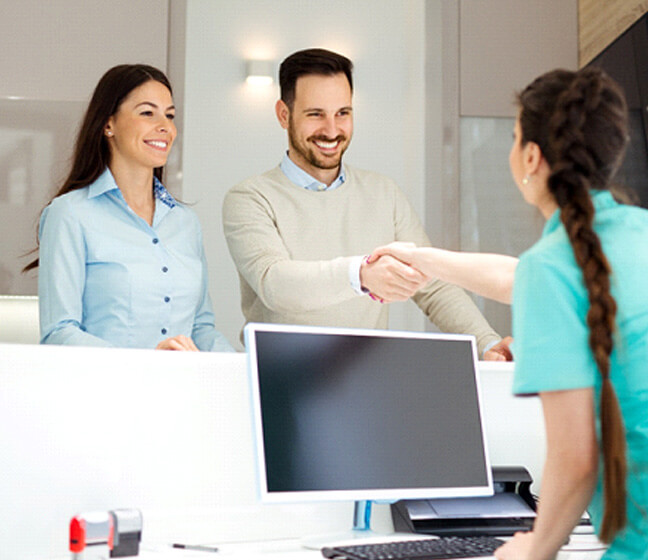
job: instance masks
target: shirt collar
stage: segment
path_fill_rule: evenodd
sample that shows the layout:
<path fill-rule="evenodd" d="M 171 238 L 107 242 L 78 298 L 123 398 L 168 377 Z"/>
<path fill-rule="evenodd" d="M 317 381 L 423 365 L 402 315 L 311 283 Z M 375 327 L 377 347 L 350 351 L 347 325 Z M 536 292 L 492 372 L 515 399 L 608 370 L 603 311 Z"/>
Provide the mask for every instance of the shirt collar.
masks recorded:
<path fill-rule="evenodd" d="M 109 168 L 107 167 L 97 180 L 92 183 L 89 187 L 88 198 L 94 198 L 113 190 L 120 190 Z M 159 180 L 154 175 L 153 182 L 153 187 L 154 197 L 170 208 L 175 207 L 177 203 L 173 197 Z"/>
<path fill-rule="evenodd" d="M 170 208 L 174 208 L 177 204 L 174 198 L 168 191 L 157 177 L 154 176 L 153 181 L 154 196 L 163 203 Z"/>
<path fill-rule="evenodd" d="M 619 204 L 614 199 L 610 191 L 604 190 L 591 190 L 590 194 L 594 207 L 596 213 L 615 206 Z M 562 224 L 560 217 L 560 209 L 558 208 L 547 221 L 543 230 L 542 237 L 546 236 L 559 228 Z"/>
<path fill-rule="evenodd" d="M 89 187 L 88 198 L 94 198 L 112 190 L 117 190 L 119 189 L 109 168 L 107 166 L 104 171 Z"/>
<path fill-rule="evenodd" d="M 291 160 L 286 152 L 281 162 L 280 167 L 285 176 L 294 184 L 299 187 L 314 191 L 334 190 L 344 183 L 346 179 L 346 173 L 343 165 L 340 165 L 340 172 L 334 182 L 329 186 L 316 179 L 298 166 Z"/>

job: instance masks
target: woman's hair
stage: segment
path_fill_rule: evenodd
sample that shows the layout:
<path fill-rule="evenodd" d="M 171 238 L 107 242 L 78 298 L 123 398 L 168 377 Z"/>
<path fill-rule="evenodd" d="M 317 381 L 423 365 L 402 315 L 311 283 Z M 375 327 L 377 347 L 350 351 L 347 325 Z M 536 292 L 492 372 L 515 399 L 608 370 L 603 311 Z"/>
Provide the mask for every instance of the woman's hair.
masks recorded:
<path fill-rule="evenodd" d="M 604 512 L 599 538 L 609 543 L 626 522 L 626 459 L 624 426 L 617 397 L 610 380 L 610 357 L 613 347 L 613 332 L 615 327 L 616 303 L 610 292 L 610 267 L 599 238 L 593 228 L 594 207 L 588 191 L 610 189 L 611 180 L 622 159 L 628 139 L 626 102 L 619 86 L 600 69 L 586 68 L 576 72 L 556 70 L 540 76 L 518 95 L 520 110 L 519 119 L 523 146 L 528 140 L 538 144 L 551 170 L 547 185 L 560 209 L 560 214 L 578 265 L 581 269 L 589 300 L 587 319 L 589 330 L 589 344 L 602 378 L 600 407 L 603 460 Z"/>
<path fill-rule="evenodd" d="M 115 114 L 123 101 L 133 90 L 151 80 L 162 83 L 172 93 L 171 85 L 163 72 L 151 66 L 140 64 L 123 64 L 109 69 L 98 82 L 88 106 L 76 139 L 70 173 L 53 198 L 90 185 L 104 172 L 110 160 L 110 151 L 104 132 L 108 119 Z M 39 261 L 38 257 L 24 267 L 23 272 L 38 267 Z M 163 167 L 154 168 L 154 175 L 161 180 L 163 173 Z"/>

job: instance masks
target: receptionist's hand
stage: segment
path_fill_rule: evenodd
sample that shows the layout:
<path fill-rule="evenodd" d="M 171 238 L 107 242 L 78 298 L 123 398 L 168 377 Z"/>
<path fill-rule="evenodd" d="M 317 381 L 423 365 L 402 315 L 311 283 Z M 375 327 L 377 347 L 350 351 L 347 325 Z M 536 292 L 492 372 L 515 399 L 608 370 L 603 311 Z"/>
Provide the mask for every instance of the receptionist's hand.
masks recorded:
<path fill-rule="evenodd" d="M 156 349 L 161 350 L 188 351 L 199 351 L 192 339 L 186 336 L 182 335 L 177 335 L 177 336 L 168 338 L 164 340 L 157 345 Z"/>
<path fill-rule="evenodd" d="M 393 242 L 389 244 L 375 249 L 369 257 L 367 262 L 371 263 L 374 262 L 384 255 L 389 255 L 408 265 L 413 265 L 416 257 L 416 244 L 409 242 Z"/>
<path fill-rule="evenodd" d="M 513 361 L 513 355 L 510 349 L 510 346 L 514 339 L 510 336 L 507 336 L 484 353 L 483 359 L 487 361 Z"/>
<path fill-rule="evenodd" d="M 535 557 L 532 556 L 533 548 L 533 540 L 534 536 L 532 532 L 523 533 L 519 532 L 509 541 L 495 551 L 495 558 L 499 560 L 531 560 Z"/>
<path fill-rule="evenodd" d="M 362 287 L 385 303 L 397 301 L 406 301 L 428 282 L 427 278 L 417 270 L 390 255 L 386 255 L 372 261 L 368 259 L 363 262 L 360 268 L 360 280 Z"/>

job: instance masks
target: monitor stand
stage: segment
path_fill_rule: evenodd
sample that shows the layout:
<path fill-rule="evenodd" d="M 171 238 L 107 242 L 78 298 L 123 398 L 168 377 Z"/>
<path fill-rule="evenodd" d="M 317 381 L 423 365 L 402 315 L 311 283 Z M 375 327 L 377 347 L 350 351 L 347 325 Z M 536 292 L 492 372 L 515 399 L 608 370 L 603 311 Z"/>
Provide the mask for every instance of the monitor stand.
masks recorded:
<path fill-rule="evenodd" d="M 343 544 L 348 544 L 360 539 L 365 540 L 369 540 L 380 538 L 386 538 L 385 534 L 374 532 L 371 528 L 371 520 L 372 502 L 368 500 L 362 500 L 360 501 L 355 501 L 354 508 L 353 528 L 349 531 L 337 533 L 332 533 L 305 537 L 301 539 L 301 545 L 305 548 L 318 550 L 324 547 L 328 547 Z"/>

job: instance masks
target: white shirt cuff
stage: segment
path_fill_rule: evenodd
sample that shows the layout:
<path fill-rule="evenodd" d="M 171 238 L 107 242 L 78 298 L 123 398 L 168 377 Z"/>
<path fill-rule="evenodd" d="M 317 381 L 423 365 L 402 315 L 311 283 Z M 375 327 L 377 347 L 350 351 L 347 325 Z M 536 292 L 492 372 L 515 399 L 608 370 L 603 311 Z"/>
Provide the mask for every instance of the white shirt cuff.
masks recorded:
<path fill-rule="evenodd" d="M 493 341 L 492 342 L 486 345 L 482 353 L 481 354 L 481 358 L 483 358 L 484 354 L 487 352 L 494 346 L 500 342 L 501 342 L 501 339 Z"/>
<path fill-rule="evenodd" d="M 358 256 L 352 258 L 350 262 L 348 271 L 349 279 L 350 284 L 354 291 L 359 295 L 365 295 L 365 293 L 362 289 L 360 278 L 360 268 L 363 261 L 366 257 L 362 256 Z"/>

